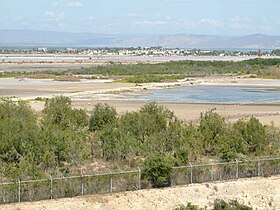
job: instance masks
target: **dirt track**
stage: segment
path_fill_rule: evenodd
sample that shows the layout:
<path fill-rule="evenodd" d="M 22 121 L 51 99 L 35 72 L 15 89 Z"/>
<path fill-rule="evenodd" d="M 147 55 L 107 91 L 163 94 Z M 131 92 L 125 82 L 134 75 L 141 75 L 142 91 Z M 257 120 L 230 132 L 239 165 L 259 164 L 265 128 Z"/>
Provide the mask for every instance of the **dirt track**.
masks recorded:
<path fill-rule="evenodd" d="M 145 190 L 130 192 L 126 192 L 103 195 L 96 195 L 73 198 L 26 203 L 5 205 L 0 206 L 0 209 L 11 210 L 17 209 L 18 210 L 60 210 L 64 209 L 83 210 L 106 209 L 104 210 L 118 209 L 122 210 L 129 209 L 145 209 L 154 210 L 152 209 L 170 210 L 183 204 L 185 205 L 189 202 L 196 204 L 202 207 L 212 205 L 215 199 L 220 199 L 229 200 L 236 199 L 242 203 L 249 205 L 257 209 L 280 209 L 280 176 L 274 176 L 276 177 L 264 178 L 258 178 L 244 179 L 236 181 L 200 184 L 196 184 L 171 188 Z"/>

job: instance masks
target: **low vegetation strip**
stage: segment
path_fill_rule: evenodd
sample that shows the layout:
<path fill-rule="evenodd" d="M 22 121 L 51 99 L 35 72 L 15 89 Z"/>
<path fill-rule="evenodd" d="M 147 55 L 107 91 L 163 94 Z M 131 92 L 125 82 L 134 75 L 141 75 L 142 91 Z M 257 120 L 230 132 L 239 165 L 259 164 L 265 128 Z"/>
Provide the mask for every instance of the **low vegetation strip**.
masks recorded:
<path fill-rule="evenodd" d="M 280 136 L 279 127 L 263 125 L 254 117 L 240 120 L 234 123 L 228 122 L 212 110 L 202 113 L 198 123 L 187 123 L 178 119 L 170 110 L 153 102 L 147 104 L 137 111 L 118 115 L 115 108 L 106 104 L 96 104 L 90 113 L 82 109 L 76 109 L 72 107 L 70 98 L 59 96 L 45 101 L 45 107 L 43 111 L 38 113 L 32 110 L 26 102 L 15 102 L 9 99 L 3 99 L 0 103 L 0 178 L 1 182 L 14 182 L 12 186 L 5 185 L 1 192 L 2 202 L 26 201 L 30 200 L 78 196 L 82 194 L 101 193 L 138 189 L 140 176 L 141 188 L 162 187 L 193 183 L 202 183 L 210 181 L 232 179 L 265 175 L 279 174 L 279 159 L 269 160 L 269 164 L 265 161 L 246 161 L 244 160 L 268 156 L 279 156 Z M 139 166 L 141 171 L 127 176 L 123 174 L 112 177 L 111 171 L 137 171 Z M 74 178 L 84 174 L 106 173 L 106 176 Z M 212 164 L 210 163 L 225 162 L 225 164 Z M 27 180 L 41 180 L 35 183 Z M 66 180 L 62 177 L 73 177 Z M 184 165 L 188 167 L 177 167 Z"/>
<path fill-rule="evenodd" d="M 191 164 L 188 166 L 175 167 L 169 168 L 157 162 L 154 166 L 150 166 L 142 172 L 140 169 L 133 171 L 124 171 L 95 174 L 83 174 L 79 176 L 59 177 L 53 177 L 51 176 L 47 179 L 33 180 L 29 180 L 5 183 L 0 183 L 0 204 L 29 201 L 35 201 L 71 197 L 92 194 L 97 194 L 147 189 L 155 187 L 166 187 L 198 183 L 205 183 L 217 181 L 236 180 L 240 178 L 249 178 L 259 176 L 268 176 L 280 174 L 280 158 L 271 158 L 261 159 L 260 158 L 253 160 L 248 160 L 229 162 L 220 162 L 208 164 Z M 189 206 L 180 209 L 189 208 Z"/>
<path fill-rule="evenodd" d="M 161 82 L 182 79 L 186 77 L 198 77 L 213 75 L 243 75 L 250 74 L 254 77 L 267 78 L 280 78 L 279 70 L 280 60 L 279 58 L 263 59 L 254 59 L 235 62 L 231 61 L 194 61 L 190 60 L 165 62 L 153 64 L 145 64 L 141 63 L 137 64 L 128 64 L 112 63 L 105 65 L 100 65 L 89 67 L 83 67 L 79 69 L 69 69 L 65 71 L 54 71 L 56 70 L 27 72 L 23 71 L 8 72 L 0 73 L 0 77 L 23 76 L 37 78 L 34 74 L 43 75 L 47 75 L 51 78 L 58 76 L 81 75 L 91 75 L 91 78 L 114 78 L 119 79 L 123 82 L 141 83 L 154 82 Z"/>
<path fill-rule="evenodd" d="M 196 208 L 202 208 L 213 209 L 215 202 L 223 200 L 228 204 L 234 201 L 238 201 L 239 204 L 248 206 L 254 209 L 277 209 L 280 205 L 280 177 L 278 176 L 264 178 L 260 177 L 246 179 L 242 179 L 225 182 L 217 182 L 201 184 L 194 184 L 187 186 L 182 186 L 167 188 L 141 190 L 137 191 L 114 193 L 99 195 L 88 195 L 72 198 L 56 199 L 44 201 L 16 203 L 0 206 L 4 209 L 9 210 L 19 209 L 24 210 L 35 210 L 39 209 L 52 210 L 70 209 L 75 210 L 81 209 L 88 210 L 100 209 L 105 210 L 117 209 L 121 210 L 138 209 L 145 209 L 154 210 L 158 209 L 165 210 L 170 210 L 182 207 L 187 207 L 189 203 Z M 224 202 L 216 202 L 220 204 Z"/>
<path fill-rule="evenodd" d="M 106 169 L 133 170 L 139 167 L 143 170 L 159 165 L 166 170 L 173 166 L 187 165 L 191 163 L 202 163 L 214 161 L 231 161 L 237 159 L 241 160 L 267 156 L 279 156 L 280 134 L 279 127 L 263 125 L 254 116 L 247 119 L 241 119 L 234 123 L 228 122 L 212 110 L 202 113 L 198 123 L 186 123 L 178 118 L 168 109 L 153 102 L 145 105 L 139 111 L 126 113 L 122 115 L 118 115 L 115 108 L 105 104 L 98 104 L 94 106 L 92 112 L 88 114 L 85 110 L 72 108 L 70 98 L 60 96 L 45 101 L 45 109 L 41 113 L 34 112 L 26 102 L 14 102 L 9 99 L 3 99 L 0 103 L 0 163 L 1 182 L 48 178 L 50 175 L 54 177 L 72 176 L 82 173 L 97 173 L 106 171 Z"/>

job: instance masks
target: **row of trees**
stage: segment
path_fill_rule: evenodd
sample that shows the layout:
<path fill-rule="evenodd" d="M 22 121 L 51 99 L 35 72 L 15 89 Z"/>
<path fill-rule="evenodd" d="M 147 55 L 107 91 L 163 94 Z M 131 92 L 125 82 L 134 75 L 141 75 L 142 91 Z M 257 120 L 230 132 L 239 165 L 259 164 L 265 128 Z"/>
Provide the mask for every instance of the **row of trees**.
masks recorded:
<path fill-rule="evenodd" d="M 107 104 L 96 104 L 89 116 L 86 111 L 81 109 L 74 109 L 69 98 L 60 96 L 46 101 L 45 107 L 42 113 L 36 113 L 24 102 L 13 102 L 9 100 L 3 100 L 0 104 L 0 171 L 2 177 L 13 178 L 36 178 L 45 176 L 49 174 L 55 175 L 69 173 L 69 167 L 75 167 L 92 158 L 97 158 L 109 163 L 121 163 L 122 167 L 136 167 L 142 164 L 147 174 L 156 172 L 150 168 L 159 166 L 168 172 L 168 167 L 187 164 L 191 161 L 198 161 L 206 157 L 220 159 L 227 161 L 237 158 L 252 156 L 277 155 L 279 151 L 280 135 L 278 129 L 272 126 L 264 126 L 254 116 L 247 120 L 242 119 L 233 124 L 228 122 L 212 110 L 202 114 L 198 124 L 185 123 L 179 119 L 168 109 L 153 102 L 146 105 L 136 112 L 129 112 L 119 116 L 115 109 Z"/>
<path fill-rule="evenodd" d="M 70 69 L 66 71 L 53 71 L 23 72 L 13 72 L 0 75 L 0 77 L 6 77 L 17 76 L 23 74 L 43 74 L 59 76 L 73 74 L 83 74 L 92 75 L 92 78 L 106 78 L 108 77 L 121 78 L 123 82 L 139 83 L 158 82 L 181 79 L 189 76 L 191 77 L 221 74 L 255 74 L 260 77 L 273 77 L 271 78 L 279 77 L 279 71 L 274 71 L 280 66 L 280 59 L 274 58 L 276 59 L 254 59 L 236 62 L 230 61 L 195 61 L 191 60 L 179 61 L 175 61 L 153 64 L 146 64 L 142 63 L 136 64 L 127 64 L 111 63 L 107 65 L 99 66 L 94 66 L 87 68 L 82 67 L 81 69 Z"/>
<path fill-rule="evenodd" d="M 101 66 L 97 66 L 88 68 L 83 68 L 74 70 L 70 70 L 71 73 L 78 74 L 94 74 L 114 76 L 133 75 L 155 75 L 201 75 L 223 74 L 230 73 L 235 73 L 246 74 L 250 73 L 261 74 L 265 74 L 267 68 L 272 66 L 276 66 L 280 64 L 280 59 L 276 58 L 272 59 L 261 59 L 253 59 L 235 62 L 231 61 L 195 61 L 191 60 L 177 61 L 172 61 L 163 63 L 153 64 L 113 64 Z"/>

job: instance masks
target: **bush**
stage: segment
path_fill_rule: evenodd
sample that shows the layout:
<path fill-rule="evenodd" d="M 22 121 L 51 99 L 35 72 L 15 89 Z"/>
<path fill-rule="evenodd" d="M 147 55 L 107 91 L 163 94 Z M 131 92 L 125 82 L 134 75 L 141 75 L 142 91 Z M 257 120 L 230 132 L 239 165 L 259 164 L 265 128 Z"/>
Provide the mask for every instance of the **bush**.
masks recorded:
<path fill-rule="evenodd" d="M 204 210 L 204 208 L 199 208 L 199 206 L 195 205 L 190 204 L 192 203 L 188 203 L 187 206 L 183 206 L 183 205 L 179 207 L 174 209 L 175 210 Z"/>
<path fill-rule="evenodd" d="M 144 162 L 143 178 L 145 178 L 152 182 L 153 187 L 165 187 L 170 186 L 171 173 L 172 167 L 171 169 L 171 165 L 167 159 L 167 158 L 160 154 L 150 157 L 148 157 Z"/>
<path fill-rule="evenodd" d="M 110 124 L 115 121 L 117 117 L 117 113 L 115 108 L 110 106 L 106 103 L 104 104 L 99 103 L 95 105 L 90 118 L 89 123 L 89 129 L 90 131 L 94 131 L 101 130 L 106 124 Z"/>
<path fill-rule="evenodd" d="M 213 206 L 212 210 L 252 210 L 252 208 L 248 206 L 241 204 L 237 201 L 236 200 L 228 202 L 226 202 L 223 200 L 216 199 L 214 203 L 214 208 Z M 192 205 L 191 203 L 188 203 L 187 206 L 181 206 L 177 208 L 173 209 L 176 210 L 206 210 L 206 208 L 198 208 L 200 207 L 196 205 Z"/>
<path fill-rule="evenodd" d="M 237 201 L 235 200 L 228 202 L 228 203 L 223 200 L 221 200 L 217 199 L 216 201 L 215 199 L 213 210 L 252 210 L 252 208 L 248 206 L 241 204 Z"/>

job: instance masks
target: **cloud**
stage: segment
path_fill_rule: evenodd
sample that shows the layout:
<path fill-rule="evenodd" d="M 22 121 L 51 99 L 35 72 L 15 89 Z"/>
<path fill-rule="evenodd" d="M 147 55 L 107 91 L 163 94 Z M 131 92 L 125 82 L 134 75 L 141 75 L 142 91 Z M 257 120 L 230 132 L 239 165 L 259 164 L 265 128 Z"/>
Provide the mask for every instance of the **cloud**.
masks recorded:
<path fill-rule="evenodd" d="M 209 1 L 207 0 L 164 0 L 165 2 L 176 3 L 196 3 L 197 2 L 202 3 L 206 1 Z"/>
<path fill-rule="evenodd" d="M 128 17 L 138 17 L 139 15 L 140 14 L 133 12 L 131 12 L 125 15 Z"/>
<path fill-rule="evenodd" d="M 196 28 L 207 27 L 207 28 L 210 27 L 214 28 L 215 27 L 220 27 L 224 25 L 225 24 L 221 21 L 217 19 L 211 18 L 203 18 L 199 20 L 193 20 L 185 18 L 181 19 L 173 19 L 169 16 L 159 16 L 162 17 L 155 20 L 148 20 L 136 21 L 135 24 L 143 27 L 160 26 L 172 27 L 174 26 L 186 29 Z"/>
<path fill-rule="evenodd" d="M 86 19 L 90 20 L 94 20 L 96 19 L 92 16 L 90 16 Z"/>
<path fill-rule="evenodd" d="M 56 23 L 60 22 L 64 20 L 64 13 L 60 13 L 58 14 L 53 11 L 46 11 L 45 14 L 45 18 L 42 20 L 45 22 L 52 22 Z"/>
<path fill-rule="evenodd" d="M 72 1 L 74 2 L 69 2 L 67 5 L 68 8 L 81 8 L 83 6 L 81 2 L 77 1 Z"/>
<path fill-rule="evenodd" d="M 14 16 L 13 19 L 15 22 L 19 22 L 23 20 L 23 17 L 21 16 Z"/>
<path fill-rule="evenodd" d="M 50 5 L 53 7 L 57 7 L 59 4 L 59 2 L 54 2 Z"/>
<path fill-rule="evenodd" d="M 164 0 L 167 2 L 191 2 L 193 0 Z"/>
<path fill-rule="evenodd" d="M 51 18 L 56 16 L 56 15 L 54 11 L 46 11 L 45 13 L 45 17 L 46 16 Z"/>
<path fill-rule="evenodd" d="M 162 20 L 153 21 L 151 20 L 145 20 L 141 21 L 136 21 L 135 24 L 141 26 L 162 26 L 167 24 L 167 22 Z"/>
<path fill-rule="evenodd" d="M 212 18 L 205 18 L 201 19 L 198 23 L 204 25 L 215 27 L 223 26 L 223 22 L 219 20 Z"/>
<path fill-rule="evenodd" d="M 262 0 L 226 0 L 224 1 L 233 2 L 257 2 Z"/>
<path fill-rule="evenodd" d="M 235 29 L 242 30 L 247 28 L 252 24 L 252 20 L 248 17 L 244 17 L 236 16 L 234 17 L 229 20 L 229 24 L 230 28 Z"/>
<path fill-rule="evenodd" d="M 157 26 L 161 26 L 170 25 L 172 22 L 171 17 L 166 15 L 162 15 L 161 13 L 156 13 L 153 18 L 149 19 L 136 21 L 137 22 L 133 23 L 139 26 L 146 27 Z"/>

